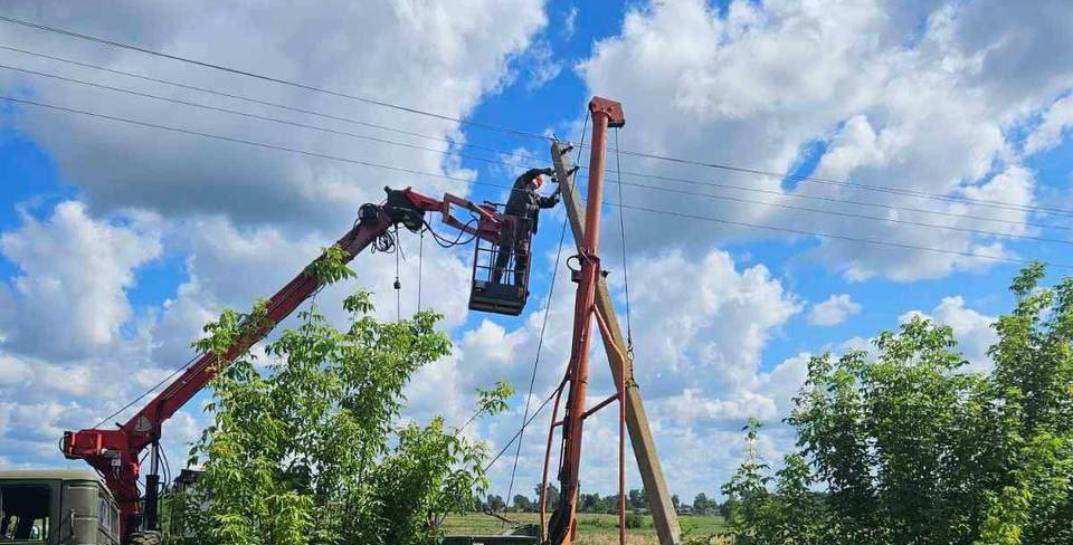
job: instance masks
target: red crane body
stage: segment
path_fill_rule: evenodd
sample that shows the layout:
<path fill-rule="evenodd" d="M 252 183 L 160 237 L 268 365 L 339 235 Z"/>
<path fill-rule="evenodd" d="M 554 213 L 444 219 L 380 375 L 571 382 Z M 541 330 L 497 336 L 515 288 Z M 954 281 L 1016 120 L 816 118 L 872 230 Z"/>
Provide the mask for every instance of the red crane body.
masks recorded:
<path fill-rule="evenodd" d="M 143 514 L 152 520 L 156 517 L 156 489 L 159 477 L 154 474 L 147 477 L 146 507 L 143 513 L 138 485 L 141 472 L 140 461 L 142 451 L 160 441 L 162 425 L 211 381 L 218 369 L 217 356 L 204 353 L 176 379 L 118 429 L 86 429 L 75 432 L 65 432 L 62 444 L 63 453 L 67 459 L 83 459 L 101 473 L 120 506 L 122 531 L 125 541 L 140 524 Z M 395 191 L 385 188 L 388 192 L 388 202 L 383 205 L 366 204 L 362 207 L 359 221 L 335 243 L 345 252 L 345 261 L 349 262 L 378 238 L 388 233 L 389 229 L 401 224 L 412 230 L 424 227 L 423 213 L 440 211 L 444 223 L 479 238 L 498 243 L 502 218 L 491 205 L 479 205 L 447 193 L 441 201 L 410 190 Z M 307 269 L 296 276 L 266 302 L 267 318 L 264 326 L 238 338 L 225 354 L 224 361 L 232 361 L 266 336 L 275 325 L 287 317 L 322 286 L 320 281 Z M 466 209 L 476 216 L 476 225 L 463 223 L 451 214 L 452 205 Z"/>

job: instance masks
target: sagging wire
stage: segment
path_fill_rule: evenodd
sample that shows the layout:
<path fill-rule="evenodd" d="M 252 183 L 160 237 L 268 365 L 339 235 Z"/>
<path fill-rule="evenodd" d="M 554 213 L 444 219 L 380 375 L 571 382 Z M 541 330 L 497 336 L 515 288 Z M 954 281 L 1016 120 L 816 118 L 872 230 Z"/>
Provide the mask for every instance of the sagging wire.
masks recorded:
<path fill-rule="evenodd" d="M 450 248 L 461 245 L 466 245 L 472 242 L 476 237 L 475 233 L 463 242 L 462 238 L 466 233 L 465 229 L 469 227 L 478 221 L 476 217 L 473 217 L 465 223 L 463 229 L 460 229 L 457 237 L 453 241 L 437 233 L 428 222 L 423 220 L 425 227 L 432 235 L 436 243 L 443 248 Z"/>

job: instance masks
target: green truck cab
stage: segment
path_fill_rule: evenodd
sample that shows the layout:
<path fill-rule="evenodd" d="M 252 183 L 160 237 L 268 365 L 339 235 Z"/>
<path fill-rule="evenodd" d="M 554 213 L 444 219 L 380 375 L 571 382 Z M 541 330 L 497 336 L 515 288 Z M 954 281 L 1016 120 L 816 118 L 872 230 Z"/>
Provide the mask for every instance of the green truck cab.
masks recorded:
<path fill-rule="evenodd" d="M 99 477 L 94 473 L 82 471 L 46 470 L 0 471 L 0 544 L 15 543 L 54 545 L 82 545 L 86 544 L 119 545 L 119 512 L 116 502 Z"/>

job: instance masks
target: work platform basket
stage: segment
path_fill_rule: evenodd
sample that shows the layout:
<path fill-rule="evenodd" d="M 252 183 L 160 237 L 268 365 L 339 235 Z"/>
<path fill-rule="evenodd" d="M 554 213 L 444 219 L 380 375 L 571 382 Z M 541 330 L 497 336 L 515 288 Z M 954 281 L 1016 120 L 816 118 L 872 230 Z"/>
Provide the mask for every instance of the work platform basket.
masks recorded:
<path fill-rule="evenodd" d="M 473 310 L 516 316 L 524 309 L 529 293 L 528 287 L 531 256 L 532 223 L 529 219 L 503 214 L 503 224 L 499 242 L 478 238 L 475 245 L 469 308 Z"/>

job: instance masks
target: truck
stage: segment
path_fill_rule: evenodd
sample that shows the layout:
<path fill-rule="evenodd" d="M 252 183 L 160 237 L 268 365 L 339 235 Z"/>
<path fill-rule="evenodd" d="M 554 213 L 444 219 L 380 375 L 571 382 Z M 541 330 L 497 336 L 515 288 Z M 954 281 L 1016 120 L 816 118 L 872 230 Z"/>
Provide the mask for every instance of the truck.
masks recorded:
<path fill-rule="evenodd" d="M 117 502 L 103 480 L 93 472 L 64 470 L 0 471 L 0 543 L 19 543 L 53 545 L 81 544 L 120 545 L 120 512 Z"/>

